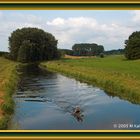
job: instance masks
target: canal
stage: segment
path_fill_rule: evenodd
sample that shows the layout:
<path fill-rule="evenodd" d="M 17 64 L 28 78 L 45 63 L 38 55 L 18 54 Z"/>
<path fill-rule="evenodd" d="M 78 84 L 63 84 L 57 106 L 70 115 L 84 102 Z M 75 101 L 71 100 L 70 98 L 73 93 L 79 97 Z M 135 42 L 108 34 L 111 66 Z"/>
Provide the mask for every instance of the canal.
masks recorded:
<path fill-rule="evenodd" d="M 15 102 L 15 112 L 12 119 L 9 129 L 40 130 L 82 130 L 80 129 L 87 130 L 99 130 L 103 129 L 107 130 L 112 129 L 140 129 L 140 118 L 139 120 L 140 112 L 140 105 L 133 104 L 130 102 L 111 96 L 104 91 L 97 87 L 92 86 L 85 83 L 82 83 L 72 78 L 67 77 L 58 73 L 44 71 L 38 67 L 27 66 L 22 69 L 22 77 L 18 88 L 16 93 L 13 98 Z M 75 111 L 77 107 L 81 109 L 78 115 L 75 115 Z"/>

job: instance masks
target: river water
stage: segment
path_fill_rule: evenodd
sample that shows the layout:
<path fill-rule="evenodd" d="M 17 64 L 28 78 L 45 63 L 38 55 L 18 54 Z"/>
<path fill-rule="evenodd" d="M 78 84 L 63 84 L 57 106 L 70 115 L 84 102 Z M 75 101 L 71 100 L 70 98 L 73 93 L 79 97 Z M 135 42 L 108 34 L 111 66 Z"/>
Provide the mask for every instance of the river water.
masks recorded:
<path fill-rule="evenodd" d="M 140 129 L 140 118 L 139 120 L 140 112 L 140 105 L 133 104 L 127 101 L 120 99 L 117 97 L 113 97 L 109 95 L 102 90 L 96 87 L 79 82 L 72 78 L 69 78 L 60 74 L 51 72 L 45 72 L 40 69 L 36 67 L 26 67 L 23 71 L 23 75 L 18 89 L 16 93 L 13 98 L 15 102 L 15 112 L 12 118 L 11 124 L 9 129 L 17 129 L 36 130 L 34 129 L 41 130 L 82 130 L 80 129 L 89 130 L 94 130 L 107 129 L 105 130 L 114 129 Z M 74 113 L 76 107 L 80 107 L 80 111 L 78 115 Z"/>

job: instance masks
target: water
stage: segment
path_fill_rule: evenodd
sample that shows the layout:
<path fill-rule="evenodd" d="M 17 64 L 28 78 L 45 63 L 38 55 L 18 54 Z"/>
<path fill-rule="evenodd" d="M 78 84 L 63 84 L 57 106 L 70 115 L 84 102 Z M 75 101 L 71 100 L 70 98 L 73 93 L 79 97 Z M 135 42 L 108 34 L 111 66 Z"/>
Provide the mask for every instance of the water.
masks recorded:
<path fill-rule="evenodd" d="M 89 85 L 80 82 L 57 73 L 48 72 L 44 72 L 37 68 L 33 68 L 27 67 L 29 68 L 24 69 L 23 77 L 20 83 L 20 85 L 14 98 L 16 105 L 14 114 L 11 123 L 10 129 L 43 130 L 43 129 L 48 130 L 78 130 L 82 129 L 86 130 L 115 129 L 140 129 L 140 118 L 139 120 L 140 112 L 140 106 L 131 103 L 127 101 L 122 100 L 117 97 L 112 97 L 110 96 L 102 90 L 96 87 Z M 80 113 L 75 115 L 73 113 L 76 107 L 80 107 Z"/>

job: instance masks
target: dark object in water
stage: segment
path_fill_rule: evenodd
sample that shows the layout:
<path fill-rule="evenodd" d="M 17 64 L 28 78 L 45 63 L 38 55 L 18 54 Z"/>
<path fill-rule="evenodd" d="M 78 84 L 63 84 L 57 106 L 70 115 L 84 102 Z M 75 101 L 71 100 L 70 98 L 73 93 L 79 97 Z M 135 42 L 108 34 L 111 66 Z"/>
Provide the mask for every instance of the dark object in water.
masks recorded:
<path fill-rule="evenodd" d="M 82 123 L 84 115 L 82 113 L 80 107 L 77 107 L 73 110 L 75 111 L 71 114 L 77 119 L 78 123 L 80 120 Z"/>
<path fill-rule="evenodd" d="M 27 100 L 23 100 L 25 101 L 38 102 L 46 102 L 46 100 L 42 100 L 36 99 L 37 100 L 31 99 L 25 99 Z"/>
<path fill-rule="evenodd" d="M 80 107 L 76 107 L 74 111 L 74 113 L 80 113 L 81 111 Z"/>

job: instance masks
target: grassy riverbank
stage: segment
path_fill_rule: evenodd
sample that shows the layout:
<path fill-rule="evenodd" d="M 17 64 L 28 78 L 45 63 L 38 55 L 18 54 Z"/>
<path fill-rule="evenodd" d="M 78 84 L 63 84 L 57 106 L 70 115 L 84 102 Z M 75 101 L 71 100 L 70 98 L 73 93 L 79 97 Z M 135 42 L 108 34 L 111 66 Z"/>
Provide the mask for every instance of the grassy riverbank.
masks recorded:
<path fill-rule="evenodd" d="M 17 73 L 16 71 L 17 63 L 3 58 L 1 56 L 0 59 L 0 129 L 6 129 L 8 125 L 9 119 L 10 121 L 10 117 L 14 110 L 14 103 L 12 97 L 13 94 L 16 88 L 17 83 L 18 79 Z"/>
<path fill-rule="evenodd" d="M 44 62 L 40 64 L 45 67 L 46 67 L 50 70 L 56 71 L 76 78 L 82 81 L 101 87 L 111 95 L 114 96 L 119 96 L 119 97 L 130 101 L 134 103 L 140 103 L 140 60 L 130 61 L 126 60 L 123 56 L 107 56 L 104 58 L 91 58 L 71 59 L 61 59 L 63 60 Z"/>

